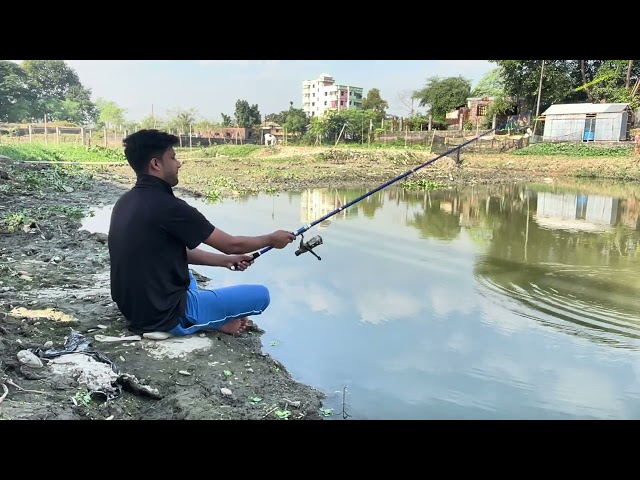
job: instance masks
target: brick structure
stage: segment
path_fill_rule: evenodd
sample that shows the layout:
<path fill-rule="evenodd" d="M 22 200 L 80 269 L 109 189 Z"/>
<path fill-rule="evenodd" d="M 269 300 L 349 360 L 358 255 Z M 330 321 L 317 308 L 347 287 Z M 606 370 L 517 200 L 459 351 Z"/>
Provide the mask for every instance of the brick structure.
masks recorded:
<path fill-rule="evenodd" d="M 473 97 L 467 99 L 467 115 L 464 121 L 470 121 L 474 125 L 479 124 L 483 124 L 485 122 L 488 109 L 489 105 L 496 99 L 490 96 L 485 97 Z"/>
<path fill-rule="evenodd" d="M 446 114 L 446 122 L 449 129 L 463 128 L 464 123 L 470 121 L 474 126 L 478 124 L 483 125 L 485 121 L 489 105 L 494 101 L 494 97 L 488 96 L 483 97 L 471 97 L 466 99 L 466 104 L 458 106 L 453 110 Z"/>
<path fill-rule="evenodd" d="M 216 138 L 220 138 L 233 141 L 234 140 L 242 141 L 251 140 L 255 139 L 255 132 L 250 128 L 225 127 L 217 129 L 212 129 L 206 132 L 203 132 L 205 137 Z"/>

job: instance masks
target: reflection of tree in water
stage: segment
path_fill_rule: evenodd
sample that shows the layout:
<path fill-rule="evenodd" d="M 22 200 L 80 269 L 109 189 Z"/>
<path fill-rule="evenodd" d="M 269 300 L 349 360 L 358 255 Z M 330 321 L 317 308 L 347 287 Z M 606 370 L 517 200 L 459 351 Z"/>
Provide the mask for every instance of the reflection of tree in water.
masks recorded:
<path fill-rule="evenodd" d="M 460 221 L 460 196 L 457 190 L 435 190 L 437 191 L 418 192 L 408 192 L 403 196 L 409 203 L 413 203 L 410 199 L 418 200 L 420 197 L 423 205 L 423 210 L 414 214 L 413 219 L 407 219 L 407 225 L 417 228 L 420 232 L 423 238 L 436 238 L 442 240 L 452 240 L 458 237 L 462 228 Z"/>
<path fill-rule="evenodd" d="M 464 227 L 467 231 L 470 237 L 484 243 L 498 233 L 500 226 L 508 220 L 512 209 L 521 207 L 523 197 L 524 187 L 520 186 L 503 185 L 499 186 L 470 187 L 459 189 L 447 189 L 420 192 L 397 189 L 389 192 L 389 199 L 409 205 L 422 205 L 423 210 L 415 214 L 413 219 L 408 221 L 408 225 L 414 226 L 420 230 L 424 238 L 431 237 L 444 240 L 451 240 L 457 238 Z M 495 210 L 499 212 L 499 216 L 492 214 Z"/>
<path fill-rule="evenodd" d="M 362 212 L 365 217 L 369 218 L 373 218 L 377 210 L 382 208 L 384 204 L 384 190 L 381 190 L 363 199 L 350 207 L 349 210 L 353 209 L 357 209 L 357 211 Z M 376 188 L 376 187 L 369 189 L 348 189 L 340 191 L 340 196 L 345 199 L 344 204 L 348 203 Z"/>

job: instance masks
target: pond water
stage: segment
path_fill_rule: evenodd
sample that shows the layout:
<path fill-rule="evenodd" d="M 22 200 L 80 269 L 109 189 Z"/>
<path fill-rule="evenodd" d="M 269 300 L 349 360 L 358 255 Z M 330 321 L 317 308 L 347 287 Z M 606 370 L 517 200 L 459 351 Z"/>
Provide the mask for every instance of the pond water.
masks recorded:
<path fill-rule="evenodd" d="M 308 253 L 294 256 L 297 245 L 264 253 L 245 273 L 200 266 L 194 269 L 211 278 L 210 287 L 242 283 L 263 283 L 271 290 L 272 302 L 266 313 L 253 319 L 266 331 L 263 340 L 264 350 L 282 362 L 297 380 L 314 386 L 329 395 L 324 406 L 334 410 L 329 420 L 356 419 L 640 419 L 640 187 L 583 183 L 575 185 L 518 185 L 470 187 L 428 192 L 408 192 L 392 185 L 339 213 L 305 233 L 305 240 L 320 234 L 324 243 L 315 250 L 321 260 Z M 317 189 L 273 195 L 263 194 L 211 203 L 186 198 L 218 227 L 231 234 L 258 235 L 277 229 L 295 230 L 369 191 L 365 188 L 346 190 Z M 105 206 L 83 221 L 86 230 L 107 232 L 111 208 Z"/>

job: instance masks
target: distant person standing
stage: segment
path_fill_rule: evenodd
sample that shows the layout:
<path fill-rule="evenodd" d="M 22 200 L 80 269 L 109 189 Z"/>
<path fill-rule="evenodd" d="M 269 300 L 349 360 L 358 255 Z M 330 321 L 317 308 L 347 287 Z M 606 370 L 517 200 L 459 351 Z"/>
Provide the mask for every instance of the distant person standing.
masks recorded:
<path fill-rule="evenodd" d="M 253 263 L 253 258 L 248 253 L 267 247 L 281 249 L 294 241 L 296 235 L 282 229 L 262 236 L 233 236 L 212 225 L 198 210 L 182 200 L 175 197 L 172 188 L 178 184 L 178 171 L 181 165 L 173 148 L 180 143 L 177 136 L 153 129 L 137 131 L 123 140 L 125 156 L 138 177 L 135 185 L 116 202 L 112 212 L 108 237 L 108 244 L 111 263 L 111 296 L 126 319 L 129 330 L 137 334 L 156 333 L 157 337 L 191 334 L 200 330 L 217 330 L 230 334 L 236 334 L 245 331 L 249 316 L 262 314 L 271 302 L 268 289 L 262 285 L 238 285 L 208 290 L 199 288 L 187 265 L 205 265 L 243 271 Z M 203 242 L 224 254 L 209 252 L 196 248 Z"/>

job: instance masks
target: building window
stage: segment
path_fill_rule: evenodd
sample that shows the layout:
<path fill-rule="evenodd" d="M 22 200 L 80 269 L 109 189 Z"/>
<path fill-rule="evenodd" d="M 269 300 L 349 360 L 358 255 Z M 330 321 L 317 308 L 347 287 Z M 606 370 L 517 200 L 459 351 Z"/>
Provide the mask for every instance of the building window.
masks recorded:
<path fill-rule="evenodd" d="M 311 105 L 314 106 L 315 106 L 315 102 L 312 102 Z"/>
<path fill-rule="evenodd" d="M 325 91 L 324 94 L 326 97 L 328 94 L 328 92 Z"/>
<path fill-rule="evenodd" d="M 344 106 L 344 101 L 341 100 L 340 103 L 341 106 Z"/>
<path fill-rule="evenodd" d="M 477 116 L 486 116 L 487 112 L 487 105 L 478 105 L 477 108 Z"/>
<path fill-rule="evenodd" d="M 327 101 L 324 101 L 324 105 L 326 106 L 327 105 Z"/>

